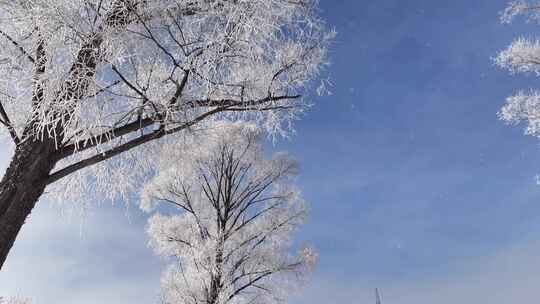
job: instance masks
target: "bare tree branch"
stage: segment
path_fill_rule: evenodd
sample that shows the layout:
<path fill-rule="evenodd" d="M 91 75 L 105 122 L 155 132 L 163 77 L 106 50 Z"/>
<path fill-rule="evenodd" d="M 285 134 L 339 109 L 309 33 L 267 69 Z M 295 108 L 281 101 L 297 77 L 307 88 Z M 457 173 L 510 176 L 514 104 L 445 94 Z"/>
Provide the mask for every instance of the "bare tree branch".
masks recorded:
<path fill-rule="evenodd" d="M 4 36 L 8 41 L 12 43 L 15 47 L 19 49 L 19 50 L 30 62 L 34 64 L 36 61 L 22 46 L 21 44 L 20 44 L 4 31 L 0 30 L 0 35 Z"/>
<path fill-rule="evenodd" d="M 56 156 L 60 159 L 68 157 L 74 154 L 111 141 L 116 138 L 135 132 L 150 126 L 159 121 L 158 117 L 147 117 L 113 129 L 104 133 L 82 140 L 76 143 L 69 144 L 61 148 Z M 236 100 L 212 100 L 192 101 L 185 103 L 189 107 L 220 107 L 220 111 L 248 111 L 253 109 L 248 106 L 245 110 L 233 106 L 243 106 L 245 104 L 252 106 L 264 104 L 273 101 L 277 101 L 285 99 L 296 99 L 301 98 L 301 95 L 295 95 L 293 96 L 287 96 L 269 97 L 258 100 L 243 102 Z M 265 107 L 259 110 L 266 110 L 279 109 L 283 107 Z"/>
<path fill-rule="evenodd" d="M 225 110 L 225 108 L 217 108 L 206 113 L 187 123 L 170 130 L 166 130 L 161 128 L 150 133 L 139 137 L 121 145 L 71 165 L 53 173 L 48 177 L 47 183 L 51 184 L 68 175 L 85 168 L 96 164 L 139 146 L 143 144 L 160 138 L 168 134 L 173 134 L 190 127 L 210 116 Z"/>
<path fill-rule="evenodd" d="M 15 130 L 1 102 L 0 103 L 0 123 L 1 123 L 7 128 L 14 143 L 17 145 L 20 143 L 20 139 Z"/>

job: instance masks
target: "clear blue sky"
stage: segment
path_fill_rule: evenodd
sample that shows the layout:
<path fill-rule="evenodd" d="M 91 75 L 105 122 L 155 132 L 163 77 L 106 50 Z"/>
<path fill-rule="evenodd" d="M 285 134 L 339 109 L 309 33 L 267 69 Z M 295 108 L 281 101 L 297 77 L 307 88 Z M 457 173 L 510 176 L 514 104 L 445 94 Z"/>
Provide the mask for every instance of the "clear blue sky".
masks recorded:
<path fill-rule="evenodd" d="M 507 126 L 496 118 L 506 96 L 518 90 L 538 87 L 538 78 L 510 76 L 494 67 L 490 58 L 518 35 L 532 36 L 539 33 L 540 26 L 519 21 L 510 26 L 498 24 L 498 14 L 506 5 L 506 0 L 321 0 L 323 15 L 339 34 L 331 53 L 330 74 L 333 96 L 316 99 L 316 105 L 296 126 L 296 134 L 291 141 L 279 141 L 273 149 L 287 150 L 301 161 L 303 168 L 300 183 L 312 210 L 311 219 L 299 234 L 299 242 L 309 242 L 319 249 L 321 259 L 312 283 L 303 294 L 290 301 L 297 304 L 374 303 L 373 288 L 382 287 L 384 303 L 415 304 L 488 302 L 494 304 L 537 300 L 536 289 L 540 281 L 540 187 L 534 181 L 540 170 L 540 152 L 538 139 L 522 136 L 522 126 Z M 161 262 L 145 246 L 144 219 L 135 206 L 126 211 L 123 206 L 93 208 L 81 234 L 78 220 L 69 221 L 44 201 L 29 221 L 0 279 L 0 292 L 32 295 L 38 303 L 155 303 Z M 6 163 L 8 152 L 1 158 Z"/>

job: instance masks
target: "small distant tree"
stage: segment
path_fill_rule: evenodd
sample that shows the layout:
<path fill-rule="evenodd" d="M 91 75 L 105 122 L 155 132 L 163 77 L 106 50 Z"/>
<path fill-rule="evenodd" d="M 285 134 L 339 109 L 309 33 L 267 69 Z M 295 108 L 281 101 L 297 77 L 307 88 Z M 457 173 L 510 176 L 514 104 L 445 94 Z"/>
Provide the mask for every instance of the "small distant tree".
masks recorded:
<path fill-rule="evenodd" d="M 154 215 L 149 222 L 149 231 L 152 246 L 159 255 L 173 259 L 174 263 L 163 273 L 162 286 L 164 303 L 178 304 L 273 303 L 281 301 L 293 285 L 303 279 L 315 262 L 316 254 L 310 247 L 302 249 L 297 257 L 288 254 L 291 233 L 306 217 L 306 207 L 298 191 L 291 183 L 291 179 L 297 172 L 297 164 L 284 154 L 277 154 L 271 159 L 264 159 L 259 133 L 251 126 L 239 124 L 223 124 L 204 137 L 204 144 L 186 153 L 174 156 L 165 158 L 163 165 L 169 168 L 156 177 L 144 190 L 144 208 L 151 211 L 158 206 L 174 208 L 172 212 Z"/>
<path fill-rule="evenodd" d="M 501 51 L 495 59 L 495 64 L 500 67 L 507 70 L 512 74 L 529 74 L 540 76 L 540 42 L 539 38 L 530 38 L 523 36 L 514 40 L 505 50 Z M 505 121 L 514 124 L 525 122 L 527 123 L 526 134 L 536 136 L 540 136 L 540 90 L 532 88 L 528 90 L 521 90 L 516 94 L 507 98 L 506 103 L 499 113 L 500 118 Z M 510 23 L 518 16 L 524 16 L 528 21 L 538 24 L 540 21 L 540 1 L 511 1 L 501 15 L 501 23 Z"/>
<path fill-rule="evenodd" d="M 318 16 L 318 0 L 56 0 L 52 1 L 18 0 L 0 0 L 0 126 L 15 145 L 13 157 L 0 183 L 0 269 L 3 264 L 24 222 L 47 187 L 54 183 L 63 183 L 59 189 L 77 196 L 83 188 L 90 186 L 114 196 L 133 183 L 129 173 L 153 168 L 146 166 L 160 148 L 159 144 L 150 144 L 166 137 L 173 137 L 184 130 L 201 126 L 212 120 L 225 118 L 251 120 L 271 132 L 279 132 L 309 104 L 303 97 L 309 84 L 325 64 L 328 42 L 332 35 Z M 120 164 L 111 171 L 103 163 L 114 158 Z"/>

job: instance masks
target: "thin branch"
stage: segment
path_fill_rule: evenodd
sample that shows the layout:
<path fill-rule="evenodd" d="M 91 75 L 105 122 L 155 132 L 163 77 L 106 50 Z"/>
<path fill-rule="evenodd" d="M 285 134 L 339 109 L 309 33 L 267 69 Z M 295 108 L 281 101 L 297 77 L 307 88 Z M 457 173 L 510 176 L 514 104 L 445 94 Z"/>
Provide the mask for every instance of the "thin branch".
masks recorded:
<path fill-rule="evenodd" d="M 156 122 L 156 118 L 148 117 L 113 129 L 104 133 L 70 144 L 62 148 L 57 155 L 58 159 L 62 159 L 70 156 L 78 152 L 109 142 L 114 139 L 150 126 Z M 192 101 L 182 106 L 203 107 L 220 107 L 221 111 L 239 111 L 243 104 L 251 105 L 252 106 L 285 99 L 296 99 L 301 98 L 301 95 L 296 95 L 292 96 L 285 96 L 269 97 L 258 100 L 254 100 L 246 102 L 242 102 L 237 100 L 226 99 L 220 100 L 208 100 Z M 258 110 L 271 110 L 276 109 L 279 107 L 267 107 Z M 187 79 L 187 73 L 179 87 L 185 88 L 184 79 Z M 170 101 L 171 103 L 174 99 L 173 97 Z M 247 109 L 252 109 L 248 107 Z"/>
<path fill-rule="evenodd" d="M 22 45 L 15 40 L 9 35 L 3 31 L 1 29 L 0 31 L 0 35 L 4 36 L 7 40 L 11 42 L 14 46 L 18 48 L 21 53 L 32 63 L 35 64 L 36 60 L 22 47 Z"/>
<path fill-rule="evenodd" d="M 120 82 L 119 80 L 118 80 L 98 90 L 93 94 L 88 96 L 87 98 L 92 98 L 96 97 L 100 94 L 106 92 L 113 87 L 121 83 Z"/>
<path fill-rule="evenodd" d="M 108 142 L 114 139 L 128 134 L 150 126 L 156 122 L 153 118 L 143 118 L 145 119 L 138 120 L 98 135 L 82 140 L 64 147 L 58 151 L 57 155 L 57 159 L 62 159 L 70 156 L 78 152 L 84 151 L 91 148 Z"/>
<path fill-rule="evenodd" d="M 161 128 L 145 135 L 139 137 L 121 145 L 78 162 L 68 166 L 51 174 L 47 180 L 47 184 L 51 184 L 59 180 L 68 175 L 80 170 L 96 164 L 139 146 L 143 144 L 160 138 L 168 134 L 173 134 L 190 127 L 196 124 L 210 116 L 223 111 L 227 109 L 222 107 L 221 108 L 217 108 L 204 114 L 189 122 L 170 130 L 166 130 Z"/>
<path fill-rule="evenodd" d="M 20 139 L 16 132 L 1 102 L 0 103 L 0 116 L 1 118 L 0 122 L 7 128 L 10 135 L 15 144 L 17 145 L 20 143 Z"/>
<path fill-rule="evenodd" d="M 247 283 L 236 290 L 229 296 L 226 302 L 230 301 L 231 300 L 240 293 L 247 288 L 253 285 L 262 279 L 274 273 L 270 271 L 269 271 L 265 273 L 264 273 L 252 280 L 251 280 Z"/>
<path fill-rule="evenodd" d="M 302 95 L 284 95 L 282 96 L 269 96 L 261 99 L 249 101 L 242 101 L 231 99 L 221 99 L 217 100 L 207 99 L 201 100 L 191 101 L 185 104 L 197 107 L 202 107 L 225 106 L 234 106 L 251 107 L 274 101 L 277 101 L 289 99 L 298 99 L 302 97 Z"/>

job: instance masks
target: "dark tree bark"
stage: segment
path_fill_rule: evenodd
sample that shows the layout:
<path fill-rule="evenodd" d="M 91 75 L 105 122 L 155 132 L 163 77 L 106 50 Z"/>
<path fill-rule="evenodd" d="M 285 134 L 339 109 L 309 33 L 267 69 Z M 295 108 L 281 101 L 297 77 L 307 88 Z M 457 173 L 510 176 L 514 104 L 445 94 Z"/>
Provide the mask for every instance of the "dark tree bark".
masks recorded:
<path fill-rule="evenodd" d="M 52 170 L 57 162 L 54 143 L 47 139 L 43 141 L 33 141 L 29 140 L 17 146 L 11 162 L 0 182 L 0 269 L 1 269 L 16 238 L 26 219 L 29 215 L 46 188 L 49 174 Z"/>

